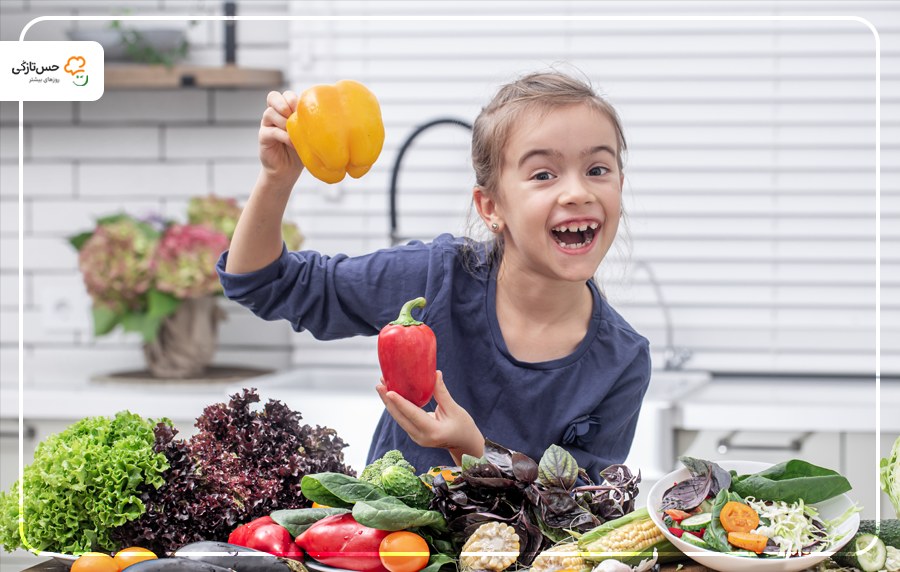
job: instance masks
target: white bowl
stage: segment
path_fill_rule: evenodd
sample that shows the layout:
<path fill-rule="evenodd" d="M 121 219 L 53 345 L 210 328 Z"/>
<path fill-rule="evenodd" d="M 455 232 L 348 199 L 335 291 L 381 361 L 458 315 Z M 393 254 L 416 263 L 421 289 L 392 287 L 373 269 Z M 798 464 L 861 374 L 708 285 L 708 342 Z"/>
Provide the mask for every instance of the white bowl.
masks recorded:
<path fill-rule="evenodd" d="M 798 572 L 814 566 L 823 561 L 849 541 L 857 531 L 860 523 L 860 518 L 858 513 L 845 520 L 837 529 L 837 534 L 843 534 L 842 539 L 822 552 L 791 558 L 751 558 L 735 556 L 701 548 L 687 543 L 670 533 L 661 516 L 659 509 L 663 495 L 674 483 L 683 481 L 691 477 L 688 469 L 683 467 L 661 478 L 650 490 L 648 495 L 647 506 L 650 517 L 672 544 L 696 562 L 713 570 L 724 572 Z M 820 517 L 824 520 L 834 519 L 840 516 L 854 504 L 845 493 L 826 501 L 812 505 L 818 509 Z M 752 461 L 714 461 L 726 471 L 734 470 L 739 474 L 755 473 L 772 466 L 772 464 Z"/>

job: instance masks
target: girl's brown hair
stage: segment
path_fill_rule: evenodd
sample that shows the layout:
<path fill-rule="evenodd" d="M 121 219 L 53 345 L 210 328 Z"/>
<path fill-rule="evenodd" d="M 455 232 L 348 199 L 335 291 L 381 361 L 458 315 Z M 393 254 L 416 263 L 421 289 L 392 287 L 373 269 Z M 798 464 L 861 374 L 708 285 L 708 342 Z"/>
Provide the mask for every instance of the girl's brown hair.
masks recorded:
<path fill-rule="evenodd" d="M 596 94 L 589 83 L 560 72 L 553 71 L 531 73 L 501 87 L 490 102 L 482 110 L 474 122 L 472 140 L 472 160 L 476 183 L 488 196 L 496 196 L 498 181 L 502 164 L 503 153 L 518 118 L 525 113 L 536 111 L 542 113 L 561 107 L 576 104 L 585 104 L 608 117 L 615 129 L 617 138 L 617 161 L 619 169 L 623 170 L 623 155 L 627 147 L 619 116 L 610 103 Z"/>

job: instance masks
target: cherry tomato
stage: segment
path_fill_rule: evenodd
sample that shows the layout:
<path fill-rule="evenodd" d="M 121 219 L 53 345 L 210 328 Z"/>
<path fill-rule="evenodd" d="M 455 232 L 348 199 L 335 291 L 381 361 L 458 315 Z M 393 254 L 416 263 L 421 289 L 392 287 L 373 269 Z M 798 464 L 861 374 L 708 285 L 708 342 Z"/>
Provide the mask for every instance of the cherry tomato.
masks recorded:
<path fill-rule="evenodd" d="M 382 565 L 390 572 L 418 572 L 427 566 L 430 554 L 427 542 L 420 536 L 414 533 L 406 531 L 398 531 L 390 534 L 381 541 L 379 548 L 379 555 Z"/>
<path fill-rule="evenodd" d="M 71 572 L 120 572 L 119 564 L 112 557 L 107 554 L 95 552 L 89 552 L 80 556 L 71 566 Z"/>
<path fill-rule="evenodd" d="M 157 555 L 150 550 L 142 547 L 132 546 L 121 550 L 115 554 L 114 559 L 119 565 L 120 570 L 124 570 L 129 566 L 143 561 L 157 559 Z"/>

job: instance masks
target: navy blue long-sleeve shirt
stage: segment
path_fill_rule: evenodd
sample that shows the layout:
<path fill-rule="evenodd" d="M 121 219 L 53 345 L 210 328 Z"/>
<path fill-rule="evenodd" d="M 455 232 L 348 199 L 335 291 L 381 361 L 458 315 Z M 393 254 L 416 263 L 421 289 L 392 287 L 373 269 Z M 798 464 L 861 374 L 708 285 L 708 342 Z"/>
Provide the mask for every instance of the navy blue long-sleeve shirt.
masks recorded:
<path fill-rule="evenodd" d="M 283 252 L 277 260 L 262 269 L 246 274 L 225 273 L 226 251 L 216 265 L 226 295 L 266 320 L 287 319 L 297 331 L 308 330 L 318 339 L 334 339 L 360 335 L 377 335 L 381 328 L 396 317 L 400 307 L 407 301 L 423 295 L 428 301 L 423 313 L 415 316 L 431 327 L 437 337 L 437 365 L 454 400 L 469 412 L 486 438 L 538 460 L 552 443 L 565 447 L 596 483 L 601 469 L 625 460 L 632 442 L 641 404 L 650 379 L 649 344 L 604 299 L 593 282 L 588 282 L 595 303 L 586 336 L 573 353 L 563 358 L 537 363 L 520 362 L 508 352 L 495 311 L 496 271 L 481 255 L 468 264 L 462 251 L 470 241 L 443 234 L 430 243 L 415 242 L 357 257 L 329 256 L 310 251 Z M 368 455 L 369 461 L 397 448 L 421 473 L 433 466 L 454 464 L 447 450 L 418 447 L 385 411 L 376 428 Z M 434 410 L 434 399 L 424 409 Z"/>

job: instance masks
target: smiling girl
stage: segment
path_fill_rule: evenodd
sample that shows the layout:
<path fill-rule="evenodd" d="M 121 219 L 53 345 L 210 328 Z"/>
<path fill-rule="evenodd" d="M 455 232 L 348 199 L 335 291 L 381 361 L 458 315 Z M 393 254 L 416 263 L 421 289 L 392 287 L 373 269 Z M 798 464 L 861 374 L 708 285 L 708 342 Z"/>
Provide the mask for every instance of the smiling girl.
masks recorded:
<path fill-rule="evenodd" d="M 222 255 L 218 268 L 226 296 L 243 304 L 265 319 L 289 319 L 296 331 L 309 330 L 318 340 L 377 334 L 407 300 L 423 295 L 429 302 L 420 318 L 434 330 L 438 341 L 438 373 L 434 399 L 422 410 L 380 384 L 376 388 L 386 406 L 369 450 L 369 462 L 396 448 L 422 473 L 432 466 L 458 463 L 463 453 L 481 457 L 485 438 L 538 459 L 552 443 L 566 448 L 596 483 L 603 468 L 624 461 L 629 451 L 650 373 L 649 344 L 603 298 L 592 278 L 615 239 L 620 217 L 625 142 L 617 112 L 585 83 L 558 72 L 530 74 L 502 87 L 473 123 L 472 157 L 477 181 L 472 196 L 477 213 L 494 237 L 487 243 L 443 234 L 426 244 L 419 241 L 357 257 L 286 251 L 280 233 L 282 215 L 302 167 L 285 131 L 286 121 L 298 102 L 294 92 L 270 92 L 259 135 L 262 171 L 240 219 L 229 252 Z"/>

